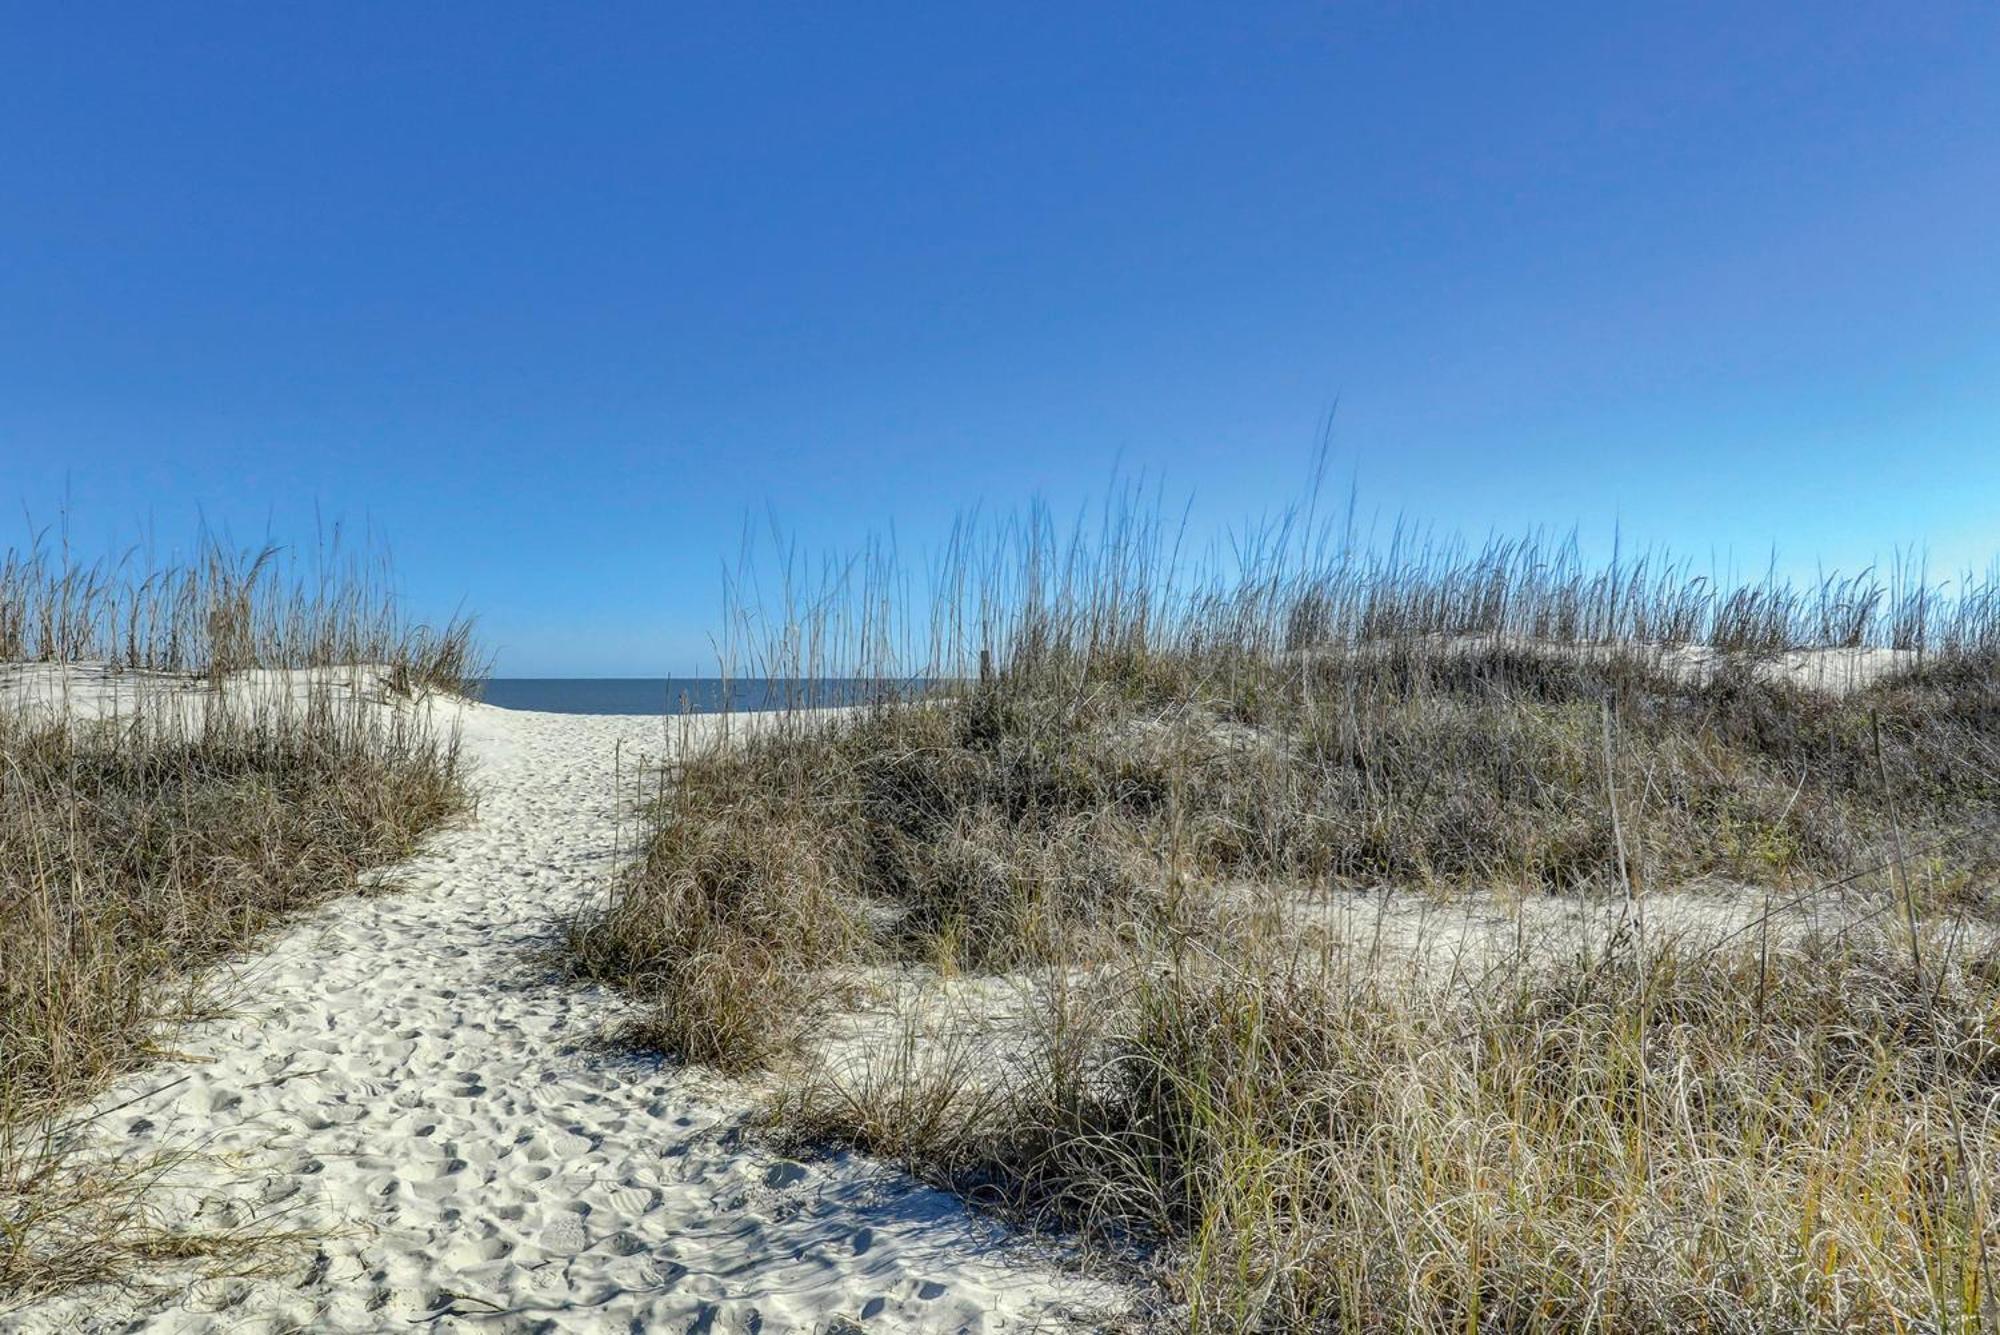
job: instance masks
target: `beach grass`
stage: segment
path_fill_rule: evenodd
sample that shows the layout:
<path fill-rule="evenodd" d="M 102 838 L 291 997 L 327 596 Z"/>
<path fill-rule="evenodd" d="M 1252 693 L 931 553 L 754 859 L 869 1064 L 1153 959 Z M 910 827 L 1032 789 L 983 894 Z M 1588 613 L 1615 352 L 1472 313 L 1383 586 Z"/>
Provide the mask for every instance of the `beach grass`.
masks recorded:
<path fill-rule="evenodd" d="M 134 558 L 85 565 L 46 543 L 0 558 L 0 958 L 0 1293 L 23 1296 L 126 1275 L 136 1263 L 169 1259 L 244 1267 L 277 1230 L 191 1230 L 162 1220 L 152 1203 L 175 1162 L 108 1164 L 76 1153 L 87 1119 L 76 1111 L 112 1079 L 170 1050 L 174 1023 L 214 1013 L 219 1003 L 202 973 L 296 912 L 353 889 L 362 873 L 396 862 L 465 803 L 455 742 L 423 722 L 424 692 L 469 689 L 479 664 L 466 621 L 432 632 L 401 617 L 381 567 L 329 559 L 303 569 L 270 550 L 240 554 L 205 540 L 189 561 L 142 569 Z"/>
<path fill-rule="evenodd" d="M 740 614 L 734 651 L 753 675 L 859 675 L 886 683 L 880 701 L 832 716 L 803 712 L 684 756 L 662 777 L 635 864 L 567 932 L 575 967 L 645 1001 L 638 1040 L 766 1082 L 780 1135 L 865 1147 L 1020 1218 L 1082 1238 L 1144 1280 L 1158 1321 L 1195 1330 L 1976 1330 L 1995 1325 L 1993 1173 L 2000 1164 L 2000 965 L 1992 929 L 2000 837 L 2000 609 L 1990 577 L 1931 583 L 1918 572 L 1739 585 L 1662 558 L 1586 562 L 1573 542 L 1363 542 L 1304 507 L 1202 561 L 1158 508 L 1129 496 L 1065 533 L 1042 514 L 964 527 L 920 587 L 878 551 Z M 919 994 L 962 998 L 997 980 L 1025 1000 L 1009 1022 L 942 1004 L 859 1043 L 825 1040 L 867 993 L 914 979 Z"/>

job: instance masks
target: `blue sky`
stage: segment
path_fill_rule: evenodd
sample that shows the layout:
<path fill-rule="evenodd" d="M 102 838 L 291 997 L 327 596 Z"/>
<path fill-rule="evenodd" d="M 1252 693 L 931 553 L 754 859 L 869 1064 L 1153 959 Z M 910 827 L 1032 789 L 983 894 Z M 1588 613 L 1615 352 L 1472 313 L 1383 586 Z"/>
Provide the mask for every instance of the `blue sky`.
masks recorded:
<path fill-rule="evenodd" d="M 698 669 L 746 520 L 772 514 L 808 548 L 844 547 L 888 526 L 917 548 L 968 504 L 1079 503 L 1123 468 L 1195 496 L 1196 523 L 1221 527 L 1294 498 L 1332 405 L 1335 470 L 1357 478 L 1365 510 L 1478 533 L 1552 524 L 1731 560 L 1855 566 L 1917 544 L 1940 566 L 1984 565 L 2000 547 L 2000 15 L 1994 4 L 732 6 L 592 5 L 63 6 L 4 4 L 0 24 L 0 542 L 68 506 L 81 544 L 189 533 L 199 516 L 243 540 L 311 541 L 315 512 L 384 534 L 419 610 L 478 609 L 507 674 L 647 674 Z"/>

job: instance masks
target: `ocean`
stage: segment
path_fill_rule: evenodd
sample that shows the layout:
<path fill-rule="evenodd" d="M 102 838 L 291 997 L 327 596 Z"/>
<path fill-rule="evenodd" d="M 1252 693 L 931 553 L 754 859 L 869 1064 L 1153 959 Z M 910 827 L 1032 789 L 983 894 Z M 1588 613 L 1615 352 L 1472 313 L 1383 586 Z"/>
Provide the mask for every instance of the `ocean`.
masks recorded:
<path fill-rule="evenodd" d="M 863 703 L 891 690 L 907 694 L 922 684 L 917 682 L 885 683 L 877 679 L 653 678 L 495 678 L 486 679 L 482 696 L 486 703 L 503 708 L 530 711 L 582 714 L 654 714 L 752 712 L 791 707 L 821 707 Z"/>

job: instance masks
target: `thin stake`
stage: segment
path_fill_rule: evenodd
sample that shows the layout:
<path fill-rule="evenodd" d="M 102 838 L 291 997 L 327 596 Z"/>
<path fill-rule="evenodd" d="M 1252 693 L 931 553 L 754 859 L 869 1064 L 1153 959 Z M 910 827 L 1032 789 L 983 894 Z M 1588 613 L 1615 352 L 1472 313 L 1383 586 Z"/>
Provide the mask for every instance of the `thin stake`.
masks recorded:
<path fill-rule="evenodd" d="M 1642 998 L 1648 990 L 1647 936 L 1644 903 L 1631 873 L 1617 797 L 1614 766 L 1615 748 L 1611 705 L 1608 697 L 1602 705 L 1603 739 L 1603 755 L 1607 790 L 1620 878 L 1625 890 L 1626 903 L 1635 920 L 1638 963 Z"/>
<path fill-rule="evenodd" d="M 1905 853 L 1893 786 L 1890 781 L 1881 744 L 1878 712 L 1871 707 L 1869 718 L 1873 754 L 1889 813 L 1894 851 L 1894 868 L 1904 907 L 1916 985 L 1920 991 L 1925 987 L 1915 905 L 1907 871 Z"/>

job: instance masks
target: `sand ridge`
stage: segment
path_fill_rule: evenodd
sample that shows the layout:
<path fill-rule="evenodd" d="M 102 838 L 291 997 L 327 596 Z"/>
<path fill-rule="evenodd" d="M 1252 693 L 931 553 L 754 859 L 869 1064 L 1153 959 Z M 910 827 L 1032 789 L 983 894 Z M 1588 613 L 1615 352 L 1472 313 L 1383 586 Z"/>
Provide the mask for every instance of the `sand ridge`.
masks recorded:
<path fill-rule="evenodd" d="M 603 883 L 619 815 L 614 779 L 676 744 L 659 718 L 537 714 L 450 703 L 473 773 L 478 810 L 396 871 L 392 892 L 343 900 L 307 917 L 241 966 L 240 1013 L 172 1036 L 181 1058 L 141 1071 L 98 1100 L 101 1150 L 130 1157 L 197 1144 L 209 1155 L 180 1207 L 225 1223 L 256 1218 L 312 1233 L 294 1264 L 266 1279 L 204 1281 L 161 1294 L 75 1294 L 0 1315 L 5 1330 L 342 1331 L 924 1330 L 1064 1329 L 1105 1290 L 1050 1266 L 1044 1252 L 945 1195 L 859 1155 L 792 1163 L 740 1136 L 749 1100 L 713 1077 L 621 1052 L 604 1041 L 622 1002 L 552 978 L 545 955 L 558 914 Z"/>

